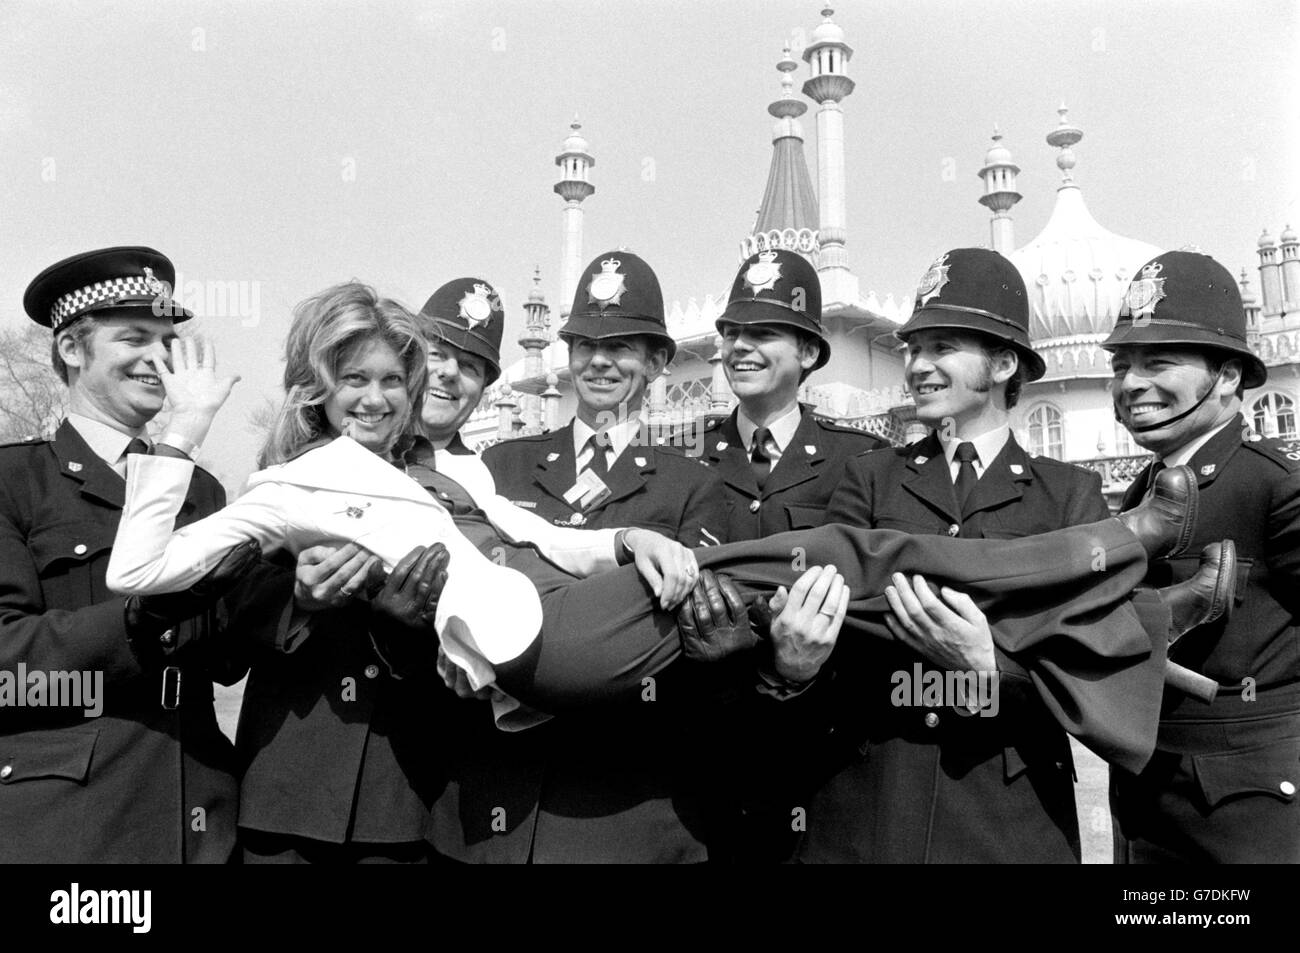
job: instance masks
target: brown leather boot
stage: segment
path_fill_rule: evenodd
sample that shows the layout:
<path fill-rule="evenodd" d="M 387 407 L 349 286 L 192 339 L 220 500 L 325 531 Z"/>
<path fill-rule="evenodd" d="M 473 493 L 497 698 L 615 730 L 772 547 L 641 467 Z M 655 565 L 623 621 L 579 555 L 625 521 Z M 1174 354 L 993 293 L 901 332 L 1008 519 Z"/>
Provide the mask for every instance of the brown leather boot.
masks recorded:
<path fill-rule="evenodd" d="M 1171 613 L 1170 644 L 1192 629 L 1230 615 L 1234 598 L 1237 573 L 1235 545 L 1231 539 L 1206 545 L 1201 553 L 1199 569 L 1192 577 L 1180 583 L 1158 590 L 1158 594 Z"/>
<path fill-rule="evenodd" d="M 1117 517 L 1141 542 L 1151 560 L 1176 556 L 1185 551 L 1192 537 L 1196 522 L 1198 494 L 1196 481 L 1189 466 L 1165 468 L 1158 474 L 1149 493 L 1138 506 L 1121 514 Z"/>

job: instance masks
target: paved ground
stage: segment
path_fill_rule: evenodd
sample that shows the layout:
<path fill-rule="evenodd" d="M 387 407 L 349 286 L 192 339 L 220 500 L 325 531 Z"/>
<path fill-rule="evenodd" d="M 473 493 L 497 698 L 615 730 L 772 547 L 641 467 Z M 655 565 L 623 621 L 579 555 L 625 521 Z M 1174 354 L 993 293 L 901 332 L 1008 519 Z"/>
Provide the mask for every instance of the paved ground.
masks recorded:
<path fill-rule="evenodd" d="M 1078 779 L 1076 790 L 1084 863 L 1107 864 L 1111 862 L 1111 829 L 1107 798 L 1107 767 L 1102 760 L 1077 743 L 1073 743 L 1076 772 Z M 217 715 L 223 731 L 233 737 L 243 690 L 243 682 L 230 688 L 215 685 Z"/>

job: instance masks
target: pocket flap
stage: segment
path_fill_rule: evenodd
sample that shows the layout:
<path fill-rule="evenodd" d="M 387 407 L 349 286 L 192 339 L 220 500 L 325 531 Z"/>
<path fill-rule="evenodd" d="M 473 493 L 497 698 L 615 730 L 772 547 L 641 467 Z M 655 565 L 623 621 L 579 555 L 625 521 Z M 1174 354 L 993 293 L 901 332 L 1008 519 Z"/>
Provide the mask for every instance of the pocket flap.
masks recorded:
<path fill-rule="evenodd" d="M 72 524 L 68 523 L 45 528 L 28 539 L 27 543 L 38 572 L 43 578 L 56 563 L 64 560 L 75 563 L 84 563 L 111 549 L 115 540 L 115 533 L 106 533 L 93 524 Z"/>
<path fill-rule="evenodd" d="M 825 523 L 825 508 L 813 505 L 791 504 L 786 504 L 785 508 L 787 512 L 791 530 L 813 528 L 821 526 Z"/>
<path fill-rule="evenodd" d="M 1197 780 L 1210 807 L 1214 807 L 1231 796 L 1254 794 L 1267 794 L 1286 802 L 1294 800 L 1300 783 L 1300 737 L 1252 747 L 1217 753 L 1194 755 L 1193 759 Z"/>
<path fill-rule="evenodd" d="M 89 727 L 54 731 L 35 731 L 0 738 L 0 785 L 41 778 L 64 778 L 81 783 L 86 779 L 99 732 L 98 728 Z"/>

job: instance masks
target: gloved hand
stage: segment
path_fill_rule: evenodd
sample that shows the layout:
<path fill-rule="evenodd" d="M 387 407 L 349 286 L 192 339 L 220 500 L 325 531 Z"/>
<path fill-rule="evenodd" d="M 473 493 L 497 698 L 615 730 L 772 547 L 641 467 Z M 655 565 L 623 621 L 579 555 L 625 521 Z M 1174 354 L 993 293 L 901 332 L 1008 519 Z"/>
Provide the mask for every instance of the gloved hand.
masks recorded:
<path fill-rule="evenodd" d="M 677 614 L 679 633 L 683 656 L 696 661 L 713 662 L 755 646 L 760 638 L 751 625 L 748 611 L 739 592 L 729 577 L 705 569 Z"/>
<path fill-rule="evenodd" d="M 436 658 L 437 640 L 434 623 L 438 600 L 446 583 L 449 554 L 444 544 L 436 543 L 429 547 L 417 546 L 396 565 L 379 591 L 370 600 L 370 632 L 376 649 L 395 673 L 422 662 L 433 663 Z"/>
<path fill-rule="evenodd" d="M 209 572 L 188 589 L 172 593 L 127 597 L 125 604 L 124 618 L 128 638 L 137 654 L 144 662 L 161 658 L 163 646 L 158 637 L 181 622 L 205 613 L 238 584 L 260 560 L 261 550 L 256 540 L 249 540 L 231 549 Z"/>

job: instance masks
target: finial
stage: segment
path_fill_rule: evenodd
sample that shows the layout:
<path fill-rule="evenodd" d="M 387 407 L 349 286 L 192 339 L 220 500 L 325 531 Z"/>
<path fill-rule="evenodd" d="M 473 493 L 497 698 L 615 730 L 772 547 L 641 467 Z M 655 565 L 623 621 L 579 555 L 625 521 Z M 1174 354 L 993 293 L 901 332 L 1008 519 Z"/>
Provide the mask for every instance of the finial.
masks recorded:
<path fill-rule="evenodd" d="M 1072 170 L 1076 161 L 1071 147 L 1083 138 L 1082 130 L 1067 120 L 1068 108 L 1063 101 L 1057 111 L 1060 118 L 1057 127 L 1046 136 L 1047 143 L 1061 150 L 1056 160 L 1057 167 L 1063 172 L 1063 184 L 1073 184 Z"/>
<path fill-rule="evenodd" d="M 574 118 L 570 126 L 570 128 L 576 131 L 582 127 L 579 121 L 579 115 L 575 110 Z"/>
<path fill-rule="evenodd" d="M 824 18 L 826 22 L 830 22 L 832 15 L 833 17 L 834 10 L 828 6 L 822 9 L 821 14 Z"/>
<path fill-rule="evenodd" d="M 993 129 L 992 138 L 994 142 L 999 142 L 1002 138 L 999 127 L 997 123 L 995 123 Z"/>

